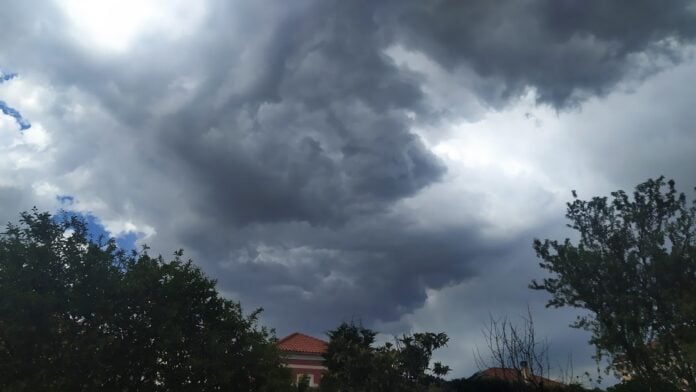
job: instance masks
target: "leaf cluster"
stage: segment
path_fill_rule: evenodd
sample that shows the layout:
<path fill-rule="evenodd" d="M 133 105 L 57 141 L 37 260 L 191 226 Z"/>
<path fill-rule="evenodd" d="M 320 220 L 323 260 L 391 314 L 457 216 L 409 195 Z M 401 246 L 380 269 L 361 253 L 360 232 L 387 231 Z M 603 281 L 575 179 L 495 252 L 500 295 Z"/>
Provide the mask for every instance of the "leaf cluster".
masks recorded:
<path fill-rule="evenodd" d="M 638 185 L 631 197 L 623 191 L 612 192 L 611 198 L 595 197 L 588 201 L 577 199 L 568 204 L 567 215 L 570 227 L 579 233 L 578 241 L 534 240 L 534 248 L 541 261 L 541 267 L 551 274 L 541 282 L 532 282 L 531 288 L 549 292 L 552 296 L 548 306 L 570 306 L 588 310 L 586 317 L 580 317 L 574 326 L 592 331 L 592 343 L 596 346 L 598 357 L 608 355 L 612 360 L 612 368 L 618 373 L 631 374 L 645 381 L 664 382 L 696 391 L 696 363 L 694 357 L 696 334 L 696 202 L 688 203 L 685 194 L 677 192 L 674 182 L 661 177 Z"/>
<path fill-rule="evenodd" d="M 189 260 L 183 260 L 181 250 L 170 261 L 148 255 L 147 250 L 129 253 L 119 250 L 112 239 L 93 241 L 83 220 L 73 216 L 59 221 L 49 214 L 34 211 L 21 214 L 20 224 L 10 224 L 0 238 L 0 390 L 7 391 L 215 391 L 226 390 L 249 391 L 279 391 L 289 385 L 289 375 L 281 363 L 272 332 L 258 325 L 258 311 L 244 316 L 240 304 L 221 297 L 216 289 L 214 280 L 209 279 Z"/>
<path fill-rule="evenodd" d="M 537 392 L 541 391 L 548 392 L 602 392 L 598 389 L 586 389 L 579 385 L 570 385 L 557 387 L 546 386 L 542 386 L 520 382 L 513 382 L 497 379 L 487 379 L 463 378 L 448 381 L 443 387 L 443 391 L 450 392 Z"/>
<path fill-rule="evenodd" d="M 450 371 L 449 367 L 438 362 L 430 364 L 433 352 L 447 344 L 449 338 L 443 333 L 417 333 L 396 338 L 394 342 L 375 347 L 376 332 L 354 323 L 344 323 L 328 333 L 330 339 L 325 358 L 325 364 L 328 370 L 322 378 L 321 391 L 359 391 L 363 392 L 378 391 L 424 391 L 433 390 L 443 381 L 439 379 Z"/>

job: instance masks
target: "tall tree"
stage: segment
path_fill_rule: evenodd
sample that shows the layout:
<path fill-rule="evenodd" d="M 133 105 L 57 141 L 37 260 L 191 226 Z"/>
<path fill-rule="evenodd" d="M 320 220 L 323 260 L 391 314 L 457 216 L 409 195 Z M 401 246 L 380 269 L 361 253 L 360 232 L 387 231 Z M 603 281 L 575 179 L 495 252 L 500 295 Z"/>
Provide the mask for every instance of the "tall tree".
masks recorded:
<path fill-rule="evenodd" d="M 593 332 L 591 342 L 596 346 L 598 357 L 608 356 L 615 371 L 626 371 L 648 382 L 666 382 L 685 390 L 696 391 L 696 366 L 693 355 L 696 325 L 694 306 L 696 298 L 696 200 L 689 204 L 685 195 L 676 191 L 674 182 L 660 178 L 637 185 L 632 197 L 623 191 L 612 192 L 610 201 L 605 197 L 595 197 L 588 201 L 578 199 L 574 191 L 575 200 L 568 204 L 567 217 L 571 223 L 567 225 L 578 232 L 579 238 L 575 244 L 570 239 L 560 242 L 553 240 L 534 240 L 534 247 L 544 269 L 551 274 L 540 283 L 532 281 L 531 288 L 549 292 L 552 297 L 547 306 L 570 306 L 588 310 L 589 314 L 578 319 L 574 326 Z"/>
<path fill-rule="evenodd" d="M 0 238 L 0 389 L 4 391 L 127 391 L 280 391 L 289 388 L 290 378 L 276 349 L 272 332 L 257 324 L 258 310 L 245 317 L 240 304 L 221 297 L 215 287 L 215 281 L 208 278 L 190 261 L 183 261 L 181 251 L 170 261 L 148 255 L 146 251 L 126 253 L 118 249 L 113 240 L 95 242 L 90 239 L 85 222 L 74 216 L 58 222 L 49 213 L 22 213 L 19 225 L 10 224 Z"/>
<path fill-rule="evenodd" d="M 433 351 L 446 345 L 449 340 L 444 333 L 417 333 L 396 338 L 394 343 L 387 343 L 382 346 L 374 347 L 376 332 L 353 323 L 344 323 L 328 333 L 330 340 L 324 360 L 328 370 L 322 378 L 321 391 L 345 391 L 349 392 L 394 391 L 410 392 L 431 390 L 440 382 L 439 377 L 446 375 L 450 371 L 449 367 L 437 362 L 430 366 Z"/>

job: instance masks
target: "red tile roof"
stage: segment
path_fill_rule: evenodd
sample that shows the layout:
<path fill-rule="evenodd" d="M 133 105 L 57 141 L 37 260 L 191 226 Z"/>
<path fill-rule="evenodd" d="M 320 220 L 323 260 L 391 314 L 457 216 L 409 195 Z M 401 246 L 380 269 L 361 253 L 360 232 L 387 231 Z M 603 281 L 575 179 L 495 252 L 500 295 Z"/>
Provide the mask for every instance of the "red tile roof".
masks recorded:
<path fill-rule="evenodd" d="M 489 368 L 483 371 L 477 373 L 471 378 L 496 379 L 511 382 L 517 382 L 522 380 L 520 371 L 510 368 L 501 368 Z M 530 376 L 536 384 L 542 384 L 548 386 L 561 386 L 564 384 L 539 376 Z"/>
<path fill-rule="evenodd" d="M 280 340 L 277 345 L 280 350 L 288 352 L 312 354 L 320 355 L 326 352 L 328 343 L 322 340 L 306 335 L 299 333 L 294 333 Z"/>
<path fill-rule="evenodd" d="M 477 377 L 496 379 L 512 382 L 521 381 L 521 376 L 520 372 L 515 369 L 507 368 L 489 368 L 479 373 Z"/>

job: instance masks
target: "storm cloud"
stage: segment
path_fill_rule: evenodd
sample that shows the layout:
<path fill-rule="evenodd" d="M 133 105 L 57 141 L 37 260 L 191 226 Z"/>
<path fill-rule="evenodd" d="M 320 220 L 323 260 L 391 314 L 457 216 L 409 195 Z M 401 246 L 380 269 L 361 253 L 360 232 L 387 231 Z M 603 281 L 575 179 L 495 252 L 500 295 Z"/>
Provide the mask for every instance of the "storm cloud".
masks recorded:
<path fill-rule="evenodd" d="M 661 62 L 675 62 L 681 58 L 679 43 L 692 41 L 696 33 L 694 4 L 690 1 L 676 1 L 667 6 L 649 1 L 610 1 L 546 0 L 512 2 L 482 1 L 459 2 L 453 1 L 415 2 L 396 11 L 395 24 L 403 45 L 424 52 L 447 68 L 470 67 L 481 77 L 499 83 L 500 88 L 478 92 L 492 102 L 516 97 L 528 88 L 535 88 L 538 102 L 560 107 L 577 104 L 588 97 L 607 94 L 618 83 L 629 77 L 640 77 L 655 71 Z"/>

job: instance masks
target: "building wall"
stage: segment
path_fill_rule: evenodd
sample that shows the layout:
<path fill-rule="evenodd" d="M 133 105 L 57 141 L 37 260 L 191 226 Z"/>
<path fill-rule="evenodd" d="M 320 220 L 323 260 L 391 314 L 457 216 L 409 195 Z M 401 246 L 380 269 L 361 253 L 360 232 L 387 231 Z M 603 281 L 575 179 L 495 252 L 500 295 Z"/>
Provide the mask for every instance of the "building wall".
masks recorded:
<path fill-rule="evenodd" d="M 286 363 L 291 372 L 293 381 L 297 382 L 302 374 L 307 374 L 310 378 L 310 387 L 316 387 L 319 385 L 321 378 L 326 369 L 323 365 L 323 358 L 318 356 L 298 354 L 294 354 L 286 356 Z"/>

